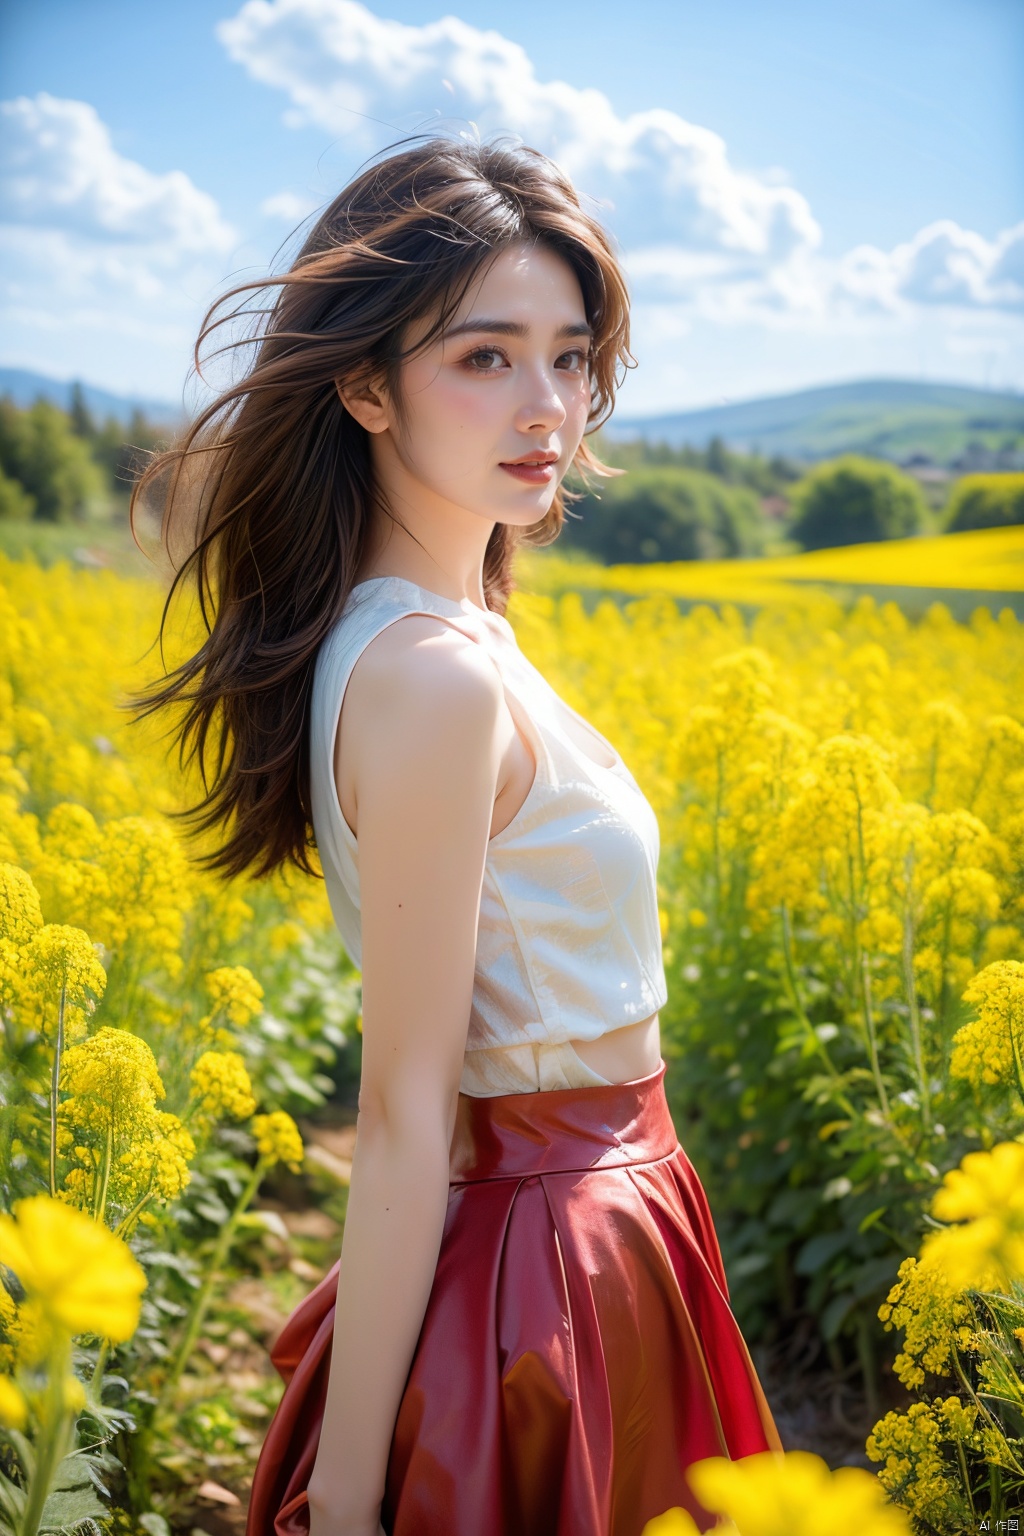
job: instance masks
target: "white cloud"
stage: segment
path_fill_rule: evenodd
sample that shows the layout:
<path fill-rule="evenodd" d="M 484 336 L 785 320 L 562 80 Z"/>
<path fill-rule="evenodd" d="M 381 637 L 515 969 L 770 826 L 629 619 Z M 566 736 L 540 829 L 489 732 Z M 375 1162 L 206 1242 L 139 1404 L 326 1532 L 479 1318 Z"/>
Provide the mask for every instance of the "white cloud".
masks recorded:
<path fill-rule="evenodd" d="M 319 205 L 314 199 L 287 190 L 266 197 L 260 204 L 260 211 L 265 217 L 295 224 L 309 216 Z"/>
<path fill-rule="evenodd" d="M 378 17 L 357 0 L 250 0 L 217 30 L 230 57 L 285 98 L 285 121 L 339 140 L 352 166 L 368 152 L 412 131 L 511 132 L 555 157 L 571 174 L 621 243 L 634 297 L 634 343 L 642 367 L 630 378 L 623 403 L 631 414 L 872 373 L 1024 383 L 1024 223 L 991 240 L 942 218 L 888 251 L 865 242 L 837 259 L 822 254 L 822 232 L 806 199 L 777 166 L 739 167 L 719 135 L 662 107 L 623 116 L 603 93 L 540 77 L 528 53 L 496 31 L 483 31 L 451 16 L 419 27 Z M 252 215 L 253 243 L 242 245 L 215 202 L 182 171 L 155 172 L 120 153 L 93 106 L 42 94 L 0 104 L 0 254 L 4 268 L 0 313 L 6 359 L 64 376 L 81 375 L 118 390 L 178 395 L 204 308 L 227 284 L 227 272 L 249 262 L 262 271 L 276 234 L 263 220 L 295 225 L 316 209 L 313 199 L 292 190 L 270 191 Z"/>
<path fill-rule="evenodd" d="M 819 242 L 821 233 L 805 199 L 794 189 L 737 169 L 730 163 L 724 141 L 713 132 L 659 107 L 622 118 L 604 94 L 560 81 L 540 81 L 525 50 L 495 31 L 482 31 L 452 16 L 419 27 L 379 18 L 357 0 L 247 0 L 235 17 L 221 22 L 216 31 L 231 57 L 255 78 L 286 93 L 292 104 L 285 120 L 293 125 L 313 124 L 362 146 L 378 142 L 381 119 L 398 135 L 440 121 L 477 124 L 483 135 L 509 130 L 555 156 L 591 196 L 611 206 L 614 225 L 636 245 L 669 240 L 695 250 L 726 253 L 744 261 L 771 262 Z"/>
<path fill-rule="evenodd" d="M 58 99 L 43 91 L 34 98 L 21 97 L 0 103 L 4 127 L 0 167 L 0 192 L 5 220 L 37 227 L 56 228 L 105 242 L 169 246 L 176 253 L 223 252 L 234 242 L 234 233 L 221 217 L 215 200 L 197 188 L 181 170 L 158 175 L 118 153 L 112 143 L 110 133 L 92 106 L 82 101 Z"/>
<path fill-rule="evenodd" d="M 235 16 L 218 24 L 217 33 L 231 57 L 255 78 L 284 92 L 291 102 L 284 119 L 292 126 L 315 125 L 365 150 L 404 133 L 438 127 L 514 133 L 555 157 L 600 207 L 621 243 L 638 303 L 682 305 L 698 317 L 723 323 L 822 324 L 831 316 L 896 313 L 912 306 L 1018 307 L 1024 298 L 1024 225 L 991 242 L 944 219 L 888 253 L 865 244 L 838 261 L 820 255 L 822 233 L 807 201 L 776 165 L 757 173 L 733 165 L 722 137 L 662 107 L 621 117 L 603 92 L 540 79 L 526 50 L 493 30 L 483 31 L 451 15 L 418 27 L 379 17 L 357 0 L 247 0 Z"/>
<path fill-rule="evenodd" d="M 888 253 L 868 245 L 857 247 L 844 258 L 836 277 L 836 288 L 877 309 L 894 309 L 903 301 L 921 305 L 942 305 L 967 308 L 1024 308 L 1024 222 L 1013 227 L 992 241 L 945 218 L 929 225 Z"/>
<path fill-rule="evenodd" d="M 154 367 L 165 367 L 161 386 L 184 377 L 200 311 L 238 238 L 210 195 L 197 188 L 182 170 L 158 174 L 119 153 L 106 126 L 90 103 L 41 94 L 0 103 L 0 255 L 3 259 L 0 311 L 6 350 L 65 377 L 70 370 L 115 388 L 140 387 L 149 391 Z"/>

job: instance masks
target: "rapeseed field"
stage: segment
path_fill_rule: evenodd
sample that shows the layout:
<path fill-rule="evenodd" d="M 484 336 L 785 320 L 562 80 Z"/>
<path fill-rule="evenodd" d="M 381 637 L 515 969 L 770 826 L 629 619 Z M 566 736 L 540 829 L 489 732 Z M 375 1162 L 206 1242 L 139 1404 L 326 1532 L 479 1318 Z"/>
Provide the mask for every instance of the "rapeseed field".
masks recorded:
<path fill-rule="evenodd" d="M 547 553 L 524 556 L 509 613 L 521 650 L 621 754 L 653 803 L 660 824 L 659 902 L 670 996 L 661 1029 L 676 1126 L 712 1197 L 737 1313 L 750 1338 L 777 1347 L 807 1318 L 832 1369 L 856 1369 L 874 1424 L 865 1449 L 878 1474 L 861 1473 L 858 1531 L 960 1531 L 970 1519 L 1006 1519 L 1024 1504 L 1024 633 L 1012 609 L 990 602 L 961 623 L 940 603 L 911 619 L 883 589 L 1024 591 L 1024 530 L 1008 530 L 758 562 L 599 569 Z M 0 1418 L 16 1454 L 0 1465 L 0 1505 L 17 1536 L 117 1509 L 172 1508 L 204 1461 L 242 1489 L 259 1439 L 229 1392 L 201 1417 L 191 1407 L 216 1387 L 195 1365 L 231 1262 L 256 1269 L 273 1214 L 255 1204 L 266 1179 L 305 1176 L 300 1120 L 332 1095 L 338 1062 L 359 1049 L 359 980 L 333 931 L 321 882 L 293 875 L 226 883 L 198 871 L 173 813 L 195 792 L 151 722 L 130 726 L 117 701 L 161 671 L 153 645 L 164 594 L 152 579 L 0 557 L 0 999 L 4 1036 L 0 1102 Z M 701 1474 L 738 1531 L 755 1533 L 742 1510 L 832 1496 L 828 1468 L 797 1459 L 784 1471 Z M 199 642 L 195 616 L 182 611 L 172 630 L 181 652 Z M 74 1474 L 87 1455 L 100 1479 Z"/>

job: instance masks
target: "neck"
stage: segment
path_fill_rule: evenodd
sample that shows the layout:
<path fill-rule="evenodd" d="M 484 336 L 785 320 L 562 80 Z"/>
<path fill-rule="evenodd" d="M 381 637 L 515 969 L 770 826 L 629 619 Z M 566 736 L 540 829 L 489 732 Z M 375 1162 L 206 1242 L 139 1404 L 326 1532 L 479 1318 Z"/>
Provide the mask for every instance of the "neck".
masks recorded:
<path fill-rule="evenodd" d="M 385 576 L 400 577 L 457 602 L 468 600 L 485 609 L 483 573 L 484 556 L 495 523 L 476 516 L 435 495 L 410 479 L 403 467 L 374 465 L 379 485 L 383 507 L 376 511 L 356 581 Z"/>

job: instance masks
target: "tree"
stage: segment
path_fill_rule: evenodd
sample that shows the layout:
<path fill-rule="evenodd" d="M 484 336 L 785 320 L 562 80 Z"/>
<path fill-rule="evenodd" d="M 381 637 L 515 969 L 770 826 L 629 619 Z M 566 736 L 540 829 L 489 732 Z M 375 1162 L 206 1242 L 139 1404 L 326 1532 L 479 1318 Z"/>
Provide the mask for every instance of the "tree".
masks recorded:
<path fill-rule="evenodd" d="M 102 427 L 97 430 L 91 445 L 93 456 L 105 472 L 109 483 L 116 492 L 126 492 L 140 471 L 148 456 L 160 443 L 166 441 L 168 434 L 150 423 L 137 408 L 132 413 L 127 429 L 114 417 L 108 416 Z"/>
<path fill-rule="evenodd" d="M 8 476 L 0 468 L 0 520 L 28 520 L 32 518 L 35 508 L 34 500 L 15 479 Z"/>
<path fill-rule="evenodd" d="M 8 398 L 0 402 L 0 468 L 7 478 L 17 481 L 35 504 L 34 516 L 38 520 L 60 522 L 85 516 L 92 501 L 104 492 L 103 475 L 91 456 L 87 444 L 72 432 L 68 416 L 49 401 L 38 399 L 27 411 L 18 410 Z"/>
<path fill-rule="evenodd" d="M 83 386 L 76 380 L 72 383 L 69 409 L 68 413 L 72 430 L 78 437 L 90 441 L 96 436 L 96 427 L 94 419 L 86 401 Z"/>
<path fill-rule="evenodd" d="M 1024 524 L 1024 473 L 990 473 L 964 476 L 956 483 L 949 500 L 946 519 L 946 531 L 955 532 Z"/>
<path fill-rule="evenodd" d="M 790 536 L 808 550 L 912 536 L 921 530 L 927 518 L 926 504 L 917 482 L 894 466 L 855 455 L 845 455 L 817 466 L 792 491 L 794 515 Z"/>

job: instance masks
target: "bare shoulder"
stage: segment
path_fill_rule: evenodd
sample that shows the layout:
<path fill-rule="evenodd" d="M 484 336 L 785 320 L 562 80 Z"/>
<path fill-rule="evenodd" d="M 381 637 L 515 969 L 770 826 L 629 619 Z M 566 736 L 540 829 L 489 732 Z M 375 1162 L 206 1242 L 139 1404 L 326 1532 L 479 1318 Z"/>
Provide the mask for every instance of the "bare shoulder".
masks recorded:
<path fill-rule="evenodd" d="M 395 620 L 369 642 L 356 662 L 350 683 L 380 699 L 386 695 L 402 702 L 426 687 L 435 703 L 449 697 L 463 700 L 466 707 L 481 706 L 489 696 L 500 699 L 502 691 L 497 671 L 482 645 L 440 618 L 430 614 L 412 613 Z"/>
<path fill-rule="evenodd" d="M 440 618 L 423 614 L 408 614 L 393 622 L 366 645 L 354 665 L 345 696 L 337 743 L 335 769 L 342 806 L 357 814 L 356 802 L 364 800 L 368 786 L 383 777 L 398 791 L 403 778 L 413 778 L 424 793 L 437 793 L 441 776 L 452 787 L 483 775 L 493 784 L 500 756 L 499 723 L 505 702 L 500 676 L 484 647 Z"/>

